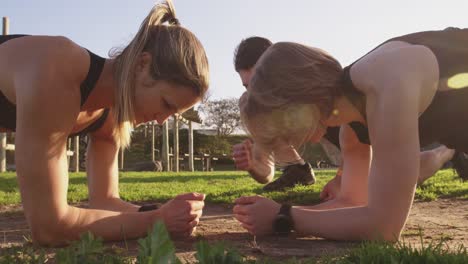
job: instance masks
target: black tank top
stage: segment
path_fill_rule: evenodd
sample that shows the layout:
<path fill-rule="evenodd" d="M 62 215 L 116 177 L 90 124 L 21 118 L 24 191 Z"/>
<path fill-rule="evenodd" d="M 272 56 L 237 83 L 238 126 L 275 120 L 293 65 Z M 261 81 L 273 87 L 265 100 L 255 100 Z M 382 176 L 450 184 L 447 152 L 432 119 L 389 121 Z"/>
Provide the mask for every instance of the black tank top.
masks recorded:
<path fill-rule="evenodd" d="M 419 118 L 419 129 L 420 145 L 423 146 L 436 142 L 443 144 L 450 148 L 465 152 L 468 152 L 468 137 L 466 133 L 468 130 L 468 86 L 460 88 L 443 91 L 437 91 L 430 105 L 422 114 Z M 439 79 L 445 79 L 461 73 L 468 73 L 468 29 L 449 28 L 445 30 L 420 32 L 402 36 L 391 39 L 381 44 L 380 46 L 390 41 L 403 41 L 412 44 L 423 45 L 429 48 L 434 54 L 438 62 L 440 74 Z M 365 117 L 365 96 L 358 90 L 354 86 L 350 77 L 350 69 L 355 62 L 344 69 L 344 93 Z M 355 122 L 354 125 L 362 128 L 355 130 L 361 142 L 366 142 L 370 144 L 369 134 L 367 129 L 362 129 L 363 125 Z"/>
<path fill-rule="evenodd" d="M 90 67 L 87 76 L 80 86 L 81 101 L 80 105 L 83 106 L 94 87 L 102 71 L 105 61 L 105 59 L 87 50 L 90 56 Z M 16 106 L 7 99 L 0 90 L 0 127 L 5 128 L 12 131 L 16 131 Z M 98 130 L 103 125 L 109 113 L 109 109 L 105 109 L 105 110 L 98 120 L 94 121 L 92 124 L 81 131 L 69 136 L 82 135 Z M 28 35 L 8 35 L 4 36 L 0 36 L 0 45 L 12 39 L 26 36 Z"/>

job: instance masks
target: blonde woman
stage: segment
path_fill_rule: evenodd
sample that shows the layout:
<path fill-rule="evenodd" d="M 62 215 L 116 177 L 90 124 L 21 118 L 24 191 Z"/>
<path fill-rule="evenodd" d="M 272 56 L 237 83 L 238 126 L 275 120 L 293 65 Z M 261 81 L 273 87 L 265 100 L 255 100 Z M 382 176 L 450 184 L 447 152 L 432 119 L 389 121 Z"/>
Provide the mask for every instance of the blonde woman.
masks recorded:
<path fill-rule="evenodd" d="M 258 235 L 270 233 L 287 233 L 294 229 L 298 233 L 339 240 L 354 240 L 377 239 L 394 241 L 399 238 L 411 207 L 418 178 L 423 172 L 419 150 L 421 146 L 437 141 L 445 145 L 437 154 L 443 156 L 442 160 L 449 160 L 455 156 L 463 160 L 468 148 L 468 138 L 465 133 L 468 122 L 468 93 L 467 84 L 455 86 L 448 80 L 468 71 L 468 29 L 451 28 L 443 31 L 421 32 L 394 38 L 382 44 L 351 65 L 343 69 L 337 60 L 322 50 L 293 43 L 277 43 L 267 50 L 257 64 L 247 92 L 241 97 L 241 116 L 255 143 L 254 155 L 266 157 L 271 156 L 281 163 L 281 156 L 276 154 L 287 148 L 296 148 L 307 140 L 317 142 L 329 126 L 341 126 L 340 141 L 362 141 L 367 138 L 372 147 L 367 145 L 367 150 L 353 161 L 345 157 L 341 190 L 360 193 L 364 199 L 356 204 L 335 200 L 315 206 L 301 207 L 282 205 L 260 196 L 242 197 L 236 200 L 235 216 L 248 231 Z M 369 129 L 354 131 L 348 124 L 357 122 Z M 458 171 L 461 177 L 467 177 L 466 164 Z"/>
<path fill-rule="evenodd" d="M 208 87 L 208 63 L 203 46 L 193 34 L 179 24 L 172 4 L 169 0 L 154 7 L 145 19 L 133 40 L 113 58 L 105 59 L 98 56 L 64 37 L 11 35 L 0 37 L 0 131 L 15 131 L 15 159 L 24 212 L 35 242 L 41 245 L 59 245 L 78 238 L 81 233 L 90 231 L 106 240 L 143 237 L 156 221 L 163 220 L 173 236 L 187 236 L 192 233 L 199 221 L 204 203 L 204 195 L 196 193 L 181 194 L 157 209 L 153 206 L 137 206 L 119 199 L 117 156 L 119 148 L 129 146 L 132 126 L 155 119 L 161 125 L 171 114 L 184 112 L 203 97 Z M 67 204 L 68 179 L 66 151 L 67 136 L 77 133 L 88 133 L 90 140 L 87 152 L 87 170 L 89 193 L 89 208 L 79 208 Z"/>

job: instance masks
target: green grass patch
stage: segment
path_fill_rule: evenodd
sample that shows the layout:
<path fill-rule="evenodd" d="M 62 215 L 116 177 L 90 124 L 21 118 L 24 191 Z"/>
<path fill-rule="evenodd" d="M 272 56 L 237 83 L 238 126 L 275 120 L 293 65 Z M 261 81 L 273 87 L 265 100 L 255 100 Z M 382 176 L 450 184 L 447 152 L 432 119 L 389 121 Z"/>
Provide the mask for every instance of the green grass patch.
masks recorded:
<path fill-rule="evenodd" d="M 343 256 L 324 255 L 317 258 L 298 259 L 294 258 L 280 261 L 265 258 L 255 259 L 248 259 L 223 241 L 212 244 L 205 241 L 199 241 L 194 246 L 196 250 L 195 256 L 197 264 L 232 264 L 255 263 L 287 263 L 291 264 L 308 263 L 335 263 L 346 264 L 361 263 L 365 264 L 369 263 L 433 264 L 446 263 L 454 264 L 468 263 L 468 252 L 461 244 L 458 248 L 450 249 L 442 239 L 440 242 L 427 244 L 419 248 L 403 243 L 392 244 L 388 243 L 364 242 L 359 246 Z M 0 264 L 7 263 L 43 263 L 76 264 L 82 263 L 95 264 L 101 263 L 108 264 L 120 264 L 134 263 L 141 264 L 182 263 L 175 254 L 175 248 L 163 223 L 158 222 L 146 237 L 138 240 L 138 254 L 136 258 L 128 257 L 128 252 L 124 249 L 103 246 L 101 239 L 95 237 L 90 233 L 82 235 L 79 241 L 73 242 L 70 246 L 47 253 L 42 249 L 36 249 L 29 245 L 21 247 L 11 247 L 0 251 Z"/>
<path fill-rule="evenodd" d="M 457 264 L 468 263 L 468 254 L 466 249 L 461 245 L 455 249 L 451 249 L 442 241 L 425 245 L 420 248 L 416 248 L 408 244 L 403 243 L 393 244 L 369 242 L 364 243 L 358 248 L 351 251 L 350 254 L 339 260 L 337 260 L 333 263 L 345 264 L 358 263 L 381 263 L 420 264 Z"/>
<path fill-rule="evenodd" d="M 120 172 L 120 194 L 123 199 L 130 201 L 157 201 L 164 202 L 181 193 L 192 192 L 198 192 L 207 194 L 206 202 L 215 203 L 231 203 L 240 196 L 260 194 L 280 202 L 289 202 L 297 204 L 311 204 L 319 202 L 319 194 L 323 187 L 335 174 L 335 170 L 316 170 L 317 183 L 311 186 L 297 186 L 284 192 L 274 192 L 266 193 L 262 191 L 263 185 L 256 182 L 244 172 L 237 171 L 205 172 L 158 173 L 152 172 Z M 416 190 L 416 199 L 426 201 L 441 198 L 455 198 L 468 199 L 468 182 L 462 182 L 459 177 L 454 174 L 451 169 L 440 171 Z M 20 203 L 20 196 L 15 173 L 1 173 L 0 178 L 0 205 L 12 205 Z M 86 178 L 84 173 L 70 173 L 68 196 L 69 202 L 73 203 L 87 200 L 88 194 Z"/>
<path fill-rule="evenodd" d="M 435 176 L 434 176 L 429 179 L 421 186 L 417 188 L 416 193 L 416 199 L 426 201 L 434 200 L 438 198 L 453 198 L 468 199 L 468 181 L 463 182 L 460 177 L 455 174 L 452 169 L 440 170 Z"/>

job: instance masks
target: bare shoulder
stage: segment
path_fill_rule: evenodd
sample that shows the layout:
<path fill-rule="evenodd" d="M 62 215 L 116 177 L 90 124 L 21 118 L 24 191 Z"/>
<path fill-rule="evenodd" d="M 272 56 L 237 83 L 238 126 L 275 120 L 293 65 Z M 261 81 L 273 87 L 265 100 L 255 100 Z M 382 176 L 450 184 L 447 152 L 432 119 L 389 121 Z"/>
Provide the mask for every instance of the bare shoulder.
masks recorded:
<path fill-rule="evenodd" d="M 45 131 L 61 131 L 68 134 L 71 130 L 80 110 L 80 84 L 85 79 L 89 66 L 89 58 L 87 51 L 66 37 L 33 36 L 26 37 L 20 42 L 14 43 L 18 58 L 14 75 L 15 81 L 16 104 L 18 113 L 17 127 L 21 127 L 23 123 L 29 128 L 37 121 L 36 127 L 43 127 Z"/>
<path fill-rule="evenodd" d="M 439 69 L 437 59 L 434 54 L 428 47 L 421 45 L 415 45 L 400 41 L 391 41 L 381 46 L 365 56 L 352 66 L 350 74 L 354 85 L 365 93 L 372 93 L 381 87 L 386 85 L 402 87 L 402 83 L 408 84 L 409 81 L 414 85 L 415 83 L 424 84 L 428 84 L 437 83 L 439 75 Z"/>
<path fill-rule="evenodd" d="M 21 99 L 28 98 L 41 101 L 49 105 L 58 102 L 52 98 L 56 98 L 63 102 L 73 105 L 80 102 L 80 96 L 79 89 L 81 82 L 85 79 L 89 66 L 89 56 L 86 50 L 69 39 L 62 36 L 32 36 L 28 37 L 20 38 L 15 43 L 12 51 L 16 53 L 17 58 L 14 66 L 14 73 L 16 97 L 18 102 L 17 106 L 21 107 Z"/>
<path fill-rule="evenodd" d="M 67 79 L 70 81 L 78 81 L 84 79 L 87 73 L 89 66 L 89 56 L 86 50 L 68 38 L 63 36 L 27 36 L 11 40 L 2 45 L 2 57 L 5 56 L 7 60 L 13 62 L 10 66 L 14 71 L 15 79 L 20 79 L 24 77 L 33 77 L 29 75 L 42 76 L 46 82 L 47 78 L 56 79 Z M 10 60 L 8 59 L 8 55 L 13 58 Z"/>

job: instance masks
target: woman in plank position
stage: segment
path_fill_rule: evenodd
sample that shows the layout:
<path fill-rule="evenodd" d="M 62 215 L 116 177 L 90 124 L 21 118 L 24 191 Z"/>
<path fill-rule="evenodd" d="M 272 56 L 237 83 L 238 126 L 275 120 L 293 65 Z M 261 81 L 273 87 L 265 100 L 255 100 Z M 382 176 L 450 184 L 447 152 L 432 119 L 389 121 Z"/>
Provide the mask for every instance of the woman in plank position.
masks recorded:
<path fill-rule="evenodd" d="M 294 43 L 277 43 L 267 50 L 257 63 L 248 90 L 241 98 L 241 116 L 254 141 L 253 155 L 266 165 L 274 160 L 282 162 L 280 154 L 286 149 L 297 148 L 307 140 L 316 142 L 322 137 L 327 127 L 341 126 L 340 141 L 355 140 L 362 148 L 362 155 L 344 159 L 341 192 L 348 191 L 359 195 L 359 200 L 348 203 L 335 199 L 317 206 L 294 207 L 282 205 L 261 196 L 240 197 L 234 209 L 235 216 L 249 232 L 259 235 L 275 232 L 286 233 L 294 229 L 299 233 L 339 240 L 381 239 L 393 241 L 399 238 L 411 207 L 418 178 L 423 174 L 431 176 L 426 170 L 437 170 L 440 166 L 434 162 L 434 169 L 423 166 L 419 148 L 435 141 L 445 145 L 437 154 L 444 156 L 439 160 L 463 159 L 468 149 L 468 138 L 465 134 L 464 124 L 468 124 L 468 109 L 465 103 L 468 99 L 468 83 L 456 88 L 448 80 L 468 71 L 468 29 L 449 28 L 441 31 L 420 32 L 394 38 L 385 42 L 349 66 L 343 69 L 337 60 L 322 50 Z M 458 172 L 461 177 L 466 177 L 466 166 L 461 166 Z M 355 130 L 348 124 L 358 123 L 365 129 Z"/>
<path fill-rule="evenodd" d="M 163 220 L 170 233 L 175 236 L 189 236 L 198 224 L 204 204 L 204 195 L 196 193 L 181 194 L 158 208 L 151 205 L 141 207 L 119 199 L 117 158 L 119 148 L 125 148 L 130 143 L 130 132 L 135 125 L 152 120 L 162 124 L 170 115 L 183 112 L 202 99 L 208 88 L 209 71 L 207 59 L 203 46 L 191 32 L 180 25 L 171 1 L 167 1 L 155 6 L 144 20 L 138 32 L 129 45 L 109 59 L 102 58 L 64 37 L 12 35 L 0 37 L 0 127 L 2 131 L 15 131 L 15 160 L 24 211 L 35 242 L 44 245 L 59 245 L 78 238 L 81 233 L 89 231 L 107 240 L 143 237 L 156 221 Z M 67 170 L 66 143 L 70 135 L 87 133 L 89 137 L 87 153 L 87 170 L 89 194 L 89 208 L 79 208 L 67 204 L 68 175 Z"/>

